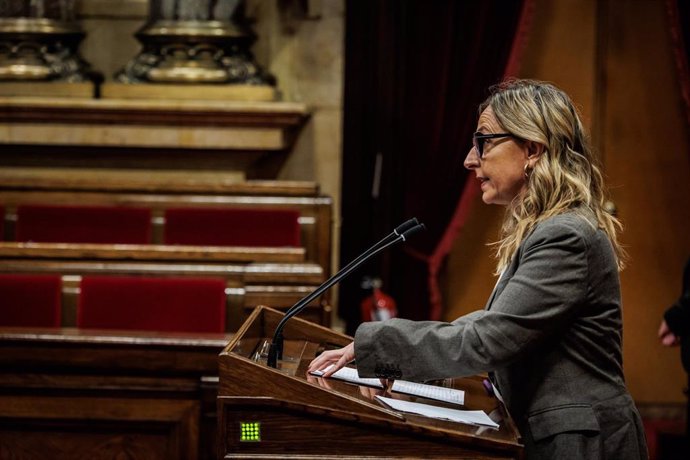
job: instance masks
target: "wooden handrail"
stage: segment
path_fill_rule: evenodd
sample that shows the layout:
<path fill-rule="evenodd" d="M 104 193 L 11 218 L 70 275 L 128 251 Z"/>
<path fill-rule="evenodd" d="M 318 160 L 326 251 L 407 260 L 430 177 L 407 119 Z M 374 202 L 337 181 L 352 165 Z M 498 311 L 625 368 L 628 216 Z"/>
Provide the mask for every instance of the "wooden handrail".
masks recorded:
<path fill-rule="evenodd" d="M 285 247 L 262 247 L 163 245 L 103 244 L 73 243 L 42 243 L 0 242 L 0 257 L 6 258 L 23 259 L 35 258 L 40 259 L 75 259 L 112 260 L 201 261 L 248 262 L 303 262 L 305 258 L 305 248 Z"/>

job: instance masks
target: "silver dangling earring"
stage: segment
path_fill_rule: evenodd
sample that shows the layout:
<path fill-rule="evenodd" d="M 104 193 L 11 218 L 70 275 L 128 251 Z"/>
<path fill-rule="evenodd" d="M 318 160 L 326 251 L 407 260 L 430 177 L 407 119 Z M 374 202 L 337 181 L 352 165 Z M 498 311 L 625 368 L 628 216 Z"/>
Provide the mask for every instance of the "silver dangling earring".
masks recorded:
<path fill-rule="evenodd" d="M 525 163 L 523 170 L 524 172 L 525 179 L 529 179 L 532 170 L 530 167 L 528 170 L 529 163 Z"/>

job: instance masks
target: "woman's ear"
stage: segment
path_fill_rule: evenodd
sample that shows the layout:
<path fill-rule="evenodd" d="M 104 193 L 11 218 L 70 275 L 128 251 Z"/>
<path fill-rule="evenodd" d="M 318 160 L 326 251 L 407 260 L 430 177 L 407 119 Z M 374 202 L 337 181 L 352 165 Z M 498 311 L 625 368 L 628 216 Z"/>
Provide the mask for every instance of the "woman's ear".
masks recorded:
<path fill-rule="evenodd" d="M 528 140 L 526 144 L 528 159 L 532 159 L 537 160 L 544 150 L 544 145 L 540 143 Z"/>

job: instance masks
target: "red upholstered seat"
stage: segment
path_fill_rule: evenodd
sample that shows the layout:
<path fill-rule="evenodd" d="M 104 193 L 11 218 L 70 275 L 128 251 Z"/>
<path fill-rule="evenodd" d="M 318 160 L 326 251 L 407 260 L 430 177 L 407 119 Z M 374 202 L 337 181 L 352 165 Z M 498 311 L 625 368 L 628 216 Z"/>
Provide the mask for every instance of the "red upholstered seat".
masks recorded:
<path fill-rule="evenodd" d="M 227 208 L 172 208 L 165 211 L 165 217 L 166 221 L 164 235 L 165 244 L 207 245 L 230 246 L 248 246 L 299 247 L 300 241 L 299 210 L 267 209 Z"/>
<path fill-rule="evenodd" d="M 77 326 L 86 328 L 162 331 L 171 332 L 223 332 L 225 328 L 225 281 L 220 278 L 145 277 L 85 276 L 82 280 L 77 319 Z"/>
<path fill-rule="evenodd" d="M 38 327 L 59 327 L 61 323 L 61 277 L 57 275 L 0 274 L 0 325 L 5 326 Z"/>
<path fill-rule="evenodd" d="M 25 205 L 17 207 L 16 240 L 21 242 L 88 243 L 119 244 L 148 244 L 151 240 L 151 215 L 149 209 L 108 206 L 63 206 L 41 205 Z"/>

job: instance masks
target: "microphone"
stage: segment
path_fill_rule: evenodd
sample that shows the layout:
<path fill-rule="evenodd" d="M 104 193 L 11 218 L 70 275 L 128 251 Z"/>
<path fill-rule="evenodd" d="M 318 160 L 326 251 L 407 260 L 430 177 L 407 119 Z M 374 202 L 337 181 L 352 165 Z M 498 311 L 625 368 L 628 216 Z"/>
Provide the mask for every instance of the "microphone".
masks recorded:
<path fill-rule="evenodd" d="M 311 293 L 300 300 L 287 310 L 284 316 L 278 324 L 268 351 L 267 366 L 277 368 L 277 359 L 282 359 L 283 343 L 282 330 L 289 319 L 298 314 L 308 306 L 308 304 L 332 286 L 340 281 L 367 260 L 380 252 L 401 241 L 405 241 L 411 236 L 426 228 L 424 224 L 420 223 L 415 217 L 404 222 L 397 227 L 388 235 L 376 243 L 330 278 L 323 283 Z"/>
<path fill-rule="evenodd" d="M 285 316 L 289 316 L 292 317 L 295 310 L 303 308 L 302 305 L 306 305 L 319 295 L 334 283 L 330 284 L 318 293 L 315 293 L 332 280 L 337 277 L 340 273 L 352 270 L 355 266 L 361 263 L 366 259 L 371 256 L 370 253 L 374 251 L 384 244 L 399 236 L 413 227 L 421 225 L 415 217 L 404 222 L 397 227 L 388 235 L 368 249 L 342 269 L 332 277 L 321 285 L 316 290 L 306 297 L 301 299 L 286 311 Z"/>
<path fill-rule="evenodd" d="M 424 228 L 423 224 L 420 224 L 416 218 L 412 218 L 399 225 L 391 233 L 375 244 L 343 268 L 331 278 L 323 283 L 313 292 L 306 297 L 301 299 L 285 312 L 285 317 L 291 317 L 298 313 L 320 294 L 347 275 L 352 270 L 374 254 L 370 254 L 383 245 L 396 238 L 412 228 L 420 225 Z M 336 279 L 341 273 L 345 273 L 340 278 Z"/>

